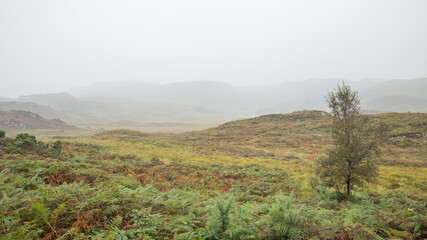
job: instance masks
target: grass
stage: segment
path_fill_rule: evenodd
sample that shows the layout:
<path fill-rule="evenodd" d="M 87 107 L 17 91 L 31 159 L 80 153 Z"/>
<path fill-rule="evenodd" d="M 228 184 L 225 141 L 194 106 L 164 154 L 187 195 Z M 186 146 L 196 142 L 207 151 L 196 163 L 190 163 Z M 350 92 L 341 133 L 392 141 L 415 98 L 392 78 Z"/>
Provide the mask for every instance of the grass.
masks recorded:
<path fill-rule="evenodd" d="M 178 161 L 183 162 L 228 163 L 241 165 L 252 164 L 257 164 L 261 166 L 287 170 L 293 176 L 301 181 L 303 186 L 308 186 L 309 178 L 312 173 L 312 166 L 315 159 L 325 152 L 331 143 L 329 132 L 330 120 L 328 113 L 320 111 L 304 111 L 283 115 L 277 114 L 226 123 L 216 128 L 195 132 L 180 134 L 143 134 L 137 131 L 121 130 L 108 131 L 97 134 L 93 137 L 80 139 L 69 139 L 69 141 L 91 143 L 107 147 L 109 151 L 119 154 L 132 154 L 146 161 L 156 156 L 166 162 Z M 380 174 L 378 183 L 370 186 L 383 193 L 397 188 L 414 190 L 425 196 L 427 193 L 425 187 L 427 180 L 427 159 L 424 155 L 427 151 L 427 138 L 411 137 L 391 137 L 385 147 L 380 163 Z M 384 121 L 392 126 L 392 135 L 427 131 L 427 114 L 410 113 L 405 114 L 384 114 L 372 115 L 373 121 Z M 415 180 L 402 180 L 391 189 L 390 185 L 397 180 L 392 177 L 397 174 L 405 179 L 415 178 Z"/>
<path fill-rule="evenodd" d="M 350 201 L 340 202 L 332 190 L 311 188 L 310 178 L 313 174 L 313 160 L 325 152 L 330 143 L 329 130 L 330 120 L 328 114 L 318 111 L 304 111 L 286 115 L 269 115 L 258 118 L 232 122 L 208 130 L 179 134 L 161 134 L 143 133 L 132 130 L 118 130 L 102 132 L 86 138 L 57 138 L 47 139 L 37 145 L 36 150 L 16 148 L 11 139 L 0 142 L 0 179 L 6 184 L 0 185 L 1 226 L 0 239 L 58 239 L 199 239 L 414 239 L 423 239 L 426 230 L 427 170 L 425 154 L 427 139 L 409 134 L 424 131 L 427 114 L 388 114 L 372 115 L 375 121 L 384 120 L 394 127 L 380 163 L 378 181 L 362 189 L 356 189 Z M 62 151 L 58 156 L 52 144 L 58 140 L 62 141 Z"/>

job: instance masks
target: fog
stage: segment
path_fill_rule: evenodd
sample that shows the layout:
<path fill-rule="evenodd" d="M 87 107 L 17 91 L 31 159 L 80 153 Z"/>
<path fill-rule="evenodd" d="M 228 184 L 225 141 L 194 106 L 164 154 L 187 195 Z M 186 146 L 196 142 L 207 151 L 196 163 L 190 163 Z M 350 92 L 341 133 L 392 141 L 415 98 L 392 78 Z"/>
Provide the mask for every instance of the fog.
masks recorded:
<path fill-rule="evenodd" d="M 0 96 L 15 97 L 24 94 L 66 91 L 98 82 L 137 81 L 152 83 L 165 83 L 200 80 L 222 81 L 234 85 L 276 84 L 287 81 L 334 77 L 353 80 L 367 78 L 397 79 L 427 77 L 427 1 L 417 1 L 225 1 L 34 1 L 0 1 Z"/>

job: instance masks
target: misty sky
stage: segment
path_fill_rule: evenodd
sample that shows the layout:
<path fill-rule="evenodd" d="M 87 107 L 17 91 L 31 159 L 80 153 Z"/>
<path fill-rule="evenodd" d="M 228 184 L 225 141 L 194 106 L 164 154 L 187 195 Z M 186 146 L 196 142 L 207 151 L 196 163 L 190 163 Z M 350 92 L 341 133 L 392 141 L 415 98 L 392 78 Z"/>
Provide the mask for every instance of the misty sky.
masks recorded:
<path fill-rule="evenodd" d="M 181 81 L 216 80 L 238 85 L 279 83 L 284 81 L 317 78 L 337 77 L 356 80 L 367 77 L 389 79 L 427 77 L 427 0 L 406 0 L 308 1 L 229 0 L 225 1 L 181 0 L 126 1 L 92 0 L 70 1 L 0 0 L 0 96 L 15 97 L 22 94 L 60 91 L 97 82 L 133 80 L 163 83 Z"/>

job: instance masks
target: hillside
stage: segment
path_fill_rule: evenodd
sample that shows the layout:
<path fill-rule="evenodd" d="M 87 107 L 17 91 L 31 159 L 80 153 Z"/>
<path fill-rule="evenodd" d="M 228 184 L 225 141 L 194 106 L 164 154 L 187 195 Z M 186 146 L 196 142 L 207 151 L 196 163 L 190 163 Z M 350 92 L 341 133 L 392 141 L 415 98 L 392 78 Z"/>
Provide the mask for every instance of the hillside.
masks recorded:
<path fill-rule="evenodd" d="M 71 95 L 67 93 L 48 93 L 46 94 L 33 94 L 21 96 L 16 99 L 17 101 L 22 102 L 33 102 L 45 105 L 49 105 L 59 101 L 66 101 L 74 99 L 75 98 Z"/>
<path fill-rule="evenodd" d="M 0 189 L 4 196 L 1 202 L 4 220 L 11 221 L 7 228 L 0 229 L 0 239 L 7 239 L 81 239 L 212 239 L 209 234 L 218 227 L 213 224 L 225 218 L 229 219 L 227 238 L 216 239 L 288 239 L 287 237 L 274 238 L 276 230 L 285 224 L 277 220 L 278 211 L 283 219 L 295 222 L 291 227 L 304 239 L 424 239 L 426 198 L 420 190 L 425 176 L 422 168 L 418 168 L 419 174 L 403 171 L 386 178 L 380 176 L 380 186 L 387 188 L 387 192 L 377 190 L 374 186 L 366 191 L 359 191 L 350 201 L 340 201 L 331 191 L 308 188 L 297 174 L 303 174 L 306 180 L 311 172 L 303 163 L 290 165 L 288 161 L 279 161 L 279 165 L 272 167 L 271 158 L 231 158 L 218 152 L 206 156 L 179 146 L 153 140 L 141 141 L 146 135 L 130 131 L 117 131 L 108 133 L 117 136 L 134 136 L 131 140 L 121 139 L 116 142 L 105 140 L 113 146 L 103 147 L 104 142 L 89 142 L 85 139 L 75 139 L 47 142 L 35 142 L 24 145 L 18 138 L 0 138 Z M 115 153 L 115 147 L 131 144 L 134 154 L 143 149 L 142 155 Z M 351 228 L 342 224 L 351 221 Z M 168 159 L 168 152 L 174 155 L 173 159 Z M 245 164 L 251 160 L 259 163 Z M 220 217 L 219 212 L 224 213 L 225 217 Z M 25 226 L 32 222 L 31 228 Z M 150 157 L 153 153 L 159 157 Z"/>
<path fill-rule="evenodd" d="M 385 111 L 392 112 L 427 112 L 427 99 L 417 97 L 403 96 L 395 96 L 391 95 L 393 96 L 388 96 L 377 98 L 367 101 L 364 105 L 366 109 L 372 109 Z"/>
<path fill-rule="evenodd" d="M 130 99 L 124 99 L 120 97 L 120 88 L 118 87 L 112 91 L 116 93 L 99 96 L 75 97 L 66 93 L 56 94 L 44 94 L 28 95 L 17 98 L 15 101 L 19 101 L 32 102 L 47 106 L 68 116 L 67 120 L 76 124 L 83 125 L 92 125 L 100 122 L 106 125 L 111 121 L 119 121 L 126 120 L 144 122 L 196 121 L 207 120 L 230 119 L 237 114 L 226 108 L 211 107 L 216 101 L 209 104 L 205 103 L 211 99 L 215 99 L 215 96 L 210 96 L 198 91 L 202 88 L 209 89 L 210 84 L 194 89 L 191 87 L 185 91 L 181 92 L 166 87 L 164 92 L 161 96 L 168 98 L 156 98 L 156 93 L 149 89 L 144 90 L 134 86 L 126 87 L 122 95 L 129 95 Z M 187 95 L 191 92 L 195 92 L 189 97 L 195 99 L 190 103 L 185 100 Z M 133 96 L 140 96 L 146 100 L 131 97 Z M 198 104 L 199 101 L 207 104 Z M 221 91 L 213 91 L 217 94 Z M 219 99 L 225 101 L 224 97 Z M 129 93 L 130 89 L 135 89 Z"/>
<path fill-rule="evenodd" d="M 319 111 L 300 111 L 287 114 L 276 114 L 266 115 L 254 118 L 229 122 L 212 129 L 187 134 L 186 136 L 191 136 L 205 143 L 216 144 L 222 145 L 222 147 L 229 148 L 233 146 L 249 149 L 263 151 L 267 151 L 271 154 L 288 155 L 282 150 L 287 149 L 286 152 L 290 149 L 295 148 L 300 148 L 304 146 L 309 146 L 313 149 L 329 144 L 328 132 L 330 125 L 330 117 L 327 112 Z"/>
<path fill-rule="evenodd" d="M 210 149 L 219 149 L 235 156 L 262 156 L 277 159 L 298 159 L 313 160 L 323 153 L 331 143 L 330 133 L 331 121 L 328 113 L 320 111 L 301 111 L 288 114 L 276 114 L 230 122 L 215 128 L 181 135 L 187 141 L 194 142 L 202 148 Z M 385 162 L 404 164 L 409 159 L 413 160 L 411 164 L 415 162 L 427 167 L 427 162 L 423 153 L 427 152 L 427 113 L 387 113 L 385 114 L 370 114 L 373 121 L 382 121 L 387 123 L 391 126 L 390 139 L 386 146 Z M 406 145 L 406 149 L 401 148 Z M 399 157 L 395 157 L 398 152 Z"/>
<path fill-rule="evenodd" d="M 186 106 L 182 104 L 164 103 L 98 103 L 87 101 L 82 101 L 76 98 L 61 101 L 60 99 L 55 100 L 56 95 L 50 94 L 43 99 L 59 110 L 40 104 L 32 102 L 24 102 L 12 101 L 0 102 L 0 111 L 20 110 L 35 113 L 47 119 L 59 118 L 70 124 L 82 127 L 89 127 L 95 129 L 130 128 L 152 132 L 182 132 L 196 130 L 214 126 L 224 121 L 215 119 L 215 114 L 206 109 Z M 210 116 L 216 120 L 206 121 L 195 121 L 199 118 L 193 118 L 196 116 L 203 118 Z M 26 96 L 27 100 L 39 101 L 37 97 Z M 166 121 L 172 117 L 181 120 L 172 122 Z"/>
<path fill-rule="evenodd" d="M 35 113 L 30 112 L 26 111 L 18 111 L 12 110 L 14 111 L 0 111 L 0 128 L 7 131 L 16 130 L 24 130 L 47 129 L 51 129 L 72 130 L 76 130 L 78 129 L 74 126 L 69 125 L 59 119 L 48 120 Z"/>
<path fill-rule="evenodd" d="M 63 118 L 67 116 L 66 115 L 51 108 L 50 107 L 39 104 L 32 102 L 21 102 L 12 101 L 8 102 L 0 102 L 0 111 L 5 111 L 18 110 L 31 112 L 40 115 L 41 117 L 49 119 L 58 118 L 65 119 Z"/>
<path fill-rule="evenodd" d="M 131 83 L 129 84 L 105 89 L 101 86 L 98 86 L 104 90 L 95 91 L 82 96 L 95 99 L 95 97 L 104 98 L 115 98 L 129 101 L 146 102 L 169 102 L 194 105 L 197 106 L 222 106 L 236 102 L 237 92 L 236 88 L 226 83 L 215 81 L 195 81 L 191 82 L 179 82 L 161 85 L 144 83 Z"/>
<path fill-rule="evenodd" d="M 391 80 L 380 83 L 377 85 L 363 91 L 361 91 L 361 96 L 369 100 L 375 98 L 385 97 L 390 96 L 403 96 L 419 98 L 427 100 L 426 92 L 427 86 L 427 78 L 419 78 L 417 79 L 409 79 L 401 80 L 403 79 L 395 80 Z"/>
<path fill-rule="evenodd" d="M 240 118 L 262 114 L 298 111 L 305 109 L 314 109 L 323 110 L 327 107 L 324 101 L 324 95 L 345 79 L 335 78 L 311 79 L 300 81 L 287 81 L 280 84 L 272 85 L 242 86 L 234 86 L 218 81 L 204 81 L 182 82 L 167 84 L 153 84 L 133 82 L 114 86 L 110 83 L 101 83 L 81 89 L 75 93 L 80 96 L 94 101 L 114 100 L 118 101 L 161 102 L 172 102 L 214 109 L 217 116 L 226 113 L 233 113 L 235 117 Z M 379 98 L 392 99 L 393 96 L 403 96 L 407 98 L 418 98 L 426 100 L 424 94 L 427 84 L 427 77 L 418 79 L 392 80 L 365 79 L 358 81 L 344 80 L 353 88 L 359 91 L 363 101 L 361 108 L 371 110 L 384 111 L 393 106 L 393 102 L 385 102 L 385 104 L 372 104 Z M 391 111 L 407 112 L 407 105 L 394 105 Z M 426 108 L 418 103 L 410 107 L 416 112 L 424 112 Z"/>
<path fill-rule="evenodd" d="M 92 138 L 101 140 L 118 139 L 124 140 L 159 141 L 155 144 L 168 146 L 172 143 L 178 145 L 188 145 L 202 154 L 210 155 L 214 152 L 221 152 L 233 157 L 255 158 L 260 157 L 284 161 L 293 160 L 299 162 L 312 161 L 327 150 L 331 143 L 331 118 L 327 112 L 319 111 L 300 111 L 287 114 L 273 114 L 252 118 L 229 122 L 210 129 L 180 134 L 147 134 L 139 135 L 134 132 L 120 131 L 115 132 L 108 131 L 97 134 Z M 385 122 L 391 126 L 390 138 L 387 144 L 385 153 L 382 160 L 384 164 L 394 164 L 420 166 L 427 166 L 427 162 L 423 153 L 427 152 L 427 113 L 385 113 L 383 114 L 371 114 L 370 116 L 374 122 L 380 121 Z M 129 149 L 129 153 L 136 150 Z"/>
<path fill-rule="evenodd" d="M 105 131 L 86 138 L 56 138 L 47 140 L 32 146 L 19 146 L 19 140 L 11 138 L 0 139 L 0 160 L 0 177 L 5 177 L 3 190 L 11 200 L 6 202 L 7 213 L 17 214 L 22 208 L 45 213 L 45 221 L 35 221 L 37 227 L 45 230 L 34 236 L 46 237 L 67 235 L 72 237 L 87 236 L 103 239 L 109 236 L 134 238 L 138 236 L 154 239 L 206 239 L 216 217 L 215 211 L 222 211 L 224 204 L 230 203 L 230 236 L 236 229 L 251 230 L 247 239 L 272 239 L 270 224 L 277 224 L 274 210 L 284 203 L 299 219 L 303 239 L 423 239 L 425 226 L 425 204 L 427 193 L 427 164 L 425 156 L 427 149 L 427 114 L 417 113 L 394 113 L 370 115 L 374 121 L 383 121 L 389 124 L 392 130 L 379 163 L 379 179 L 364 188 L 354 188 L 354 195 L 351 200 L 341 202 L 331 189 L 324 189 L 311 185 L 315 159 L 326 151 L 330 142 L 330 115 L 322 111 L 300 111 L 288 114 L 273 114 L 225 123 L 220 126 L 206 130 L 181 134 L 151 134 L 130 130 Z M 21 236 L 18 227 L 27 223 L 19 222 L 5 234 Z M 42 219 L 38 214 L 24 216 L 27 221 Z M 22 186 L 22 191 L 11 191 L 12 186 Z M 61 216 L 61 221 L 56 221 L 56 216 Z M 347 222 L 352 227 L 342 226 Z M 50 201 L 45 200 L 44 196 L 48 196 Z"/>
<path fill-rule="evenodd" d="M 75 96 L 66 93 L 25 95 L 2 104 L 10 106 L 14 104 L 13 110 L 22 110 L 35 112 L 46 118 L 60 118 L 77 125 L 84 126 L 108 127 L 110 121 L 129 121 L 146 123 L 153 122 L 195 122 L 210 121 L 221 122 L 266 114 L 283 113 L 308 109 L 323 110 L 327 108 L 324 98 L 325 94 L 344 80 L 335 78 L 328 79 L 312 79 L 301 81 L 290 81 L 275 85 L 257 86 L 234 86 L 218 81 L 203 81 L 181 82 L 166 84 L 154 84 L 135 82 L 115 83 L 101 83 L 74 91 Z M 427 86 L 427 78 L 401 80 L 382 80 L 370 79 L 358 81 L 345 81 L 351 86 L 359 91 L 362 100 L 361 109 L 372 112 L 427 112 L 426 105 L 425 90 Z M 32 106 L 23 106 L 25 102 L 33 102 Z M 10 101 L 21 102 L 21 106 Z M 43 108 L 33 104 L 47 106 Z M 3 110 L 12 110 L 10 107 Z"/>
<path fill-rule="evenodd" d="M 324 134 L 329 134 L 330 130 L 331 118 L 329 113 L 323 111 L 311 110 L 293 112 L 288 114 L 273 114 L 260 116 L 258 117 L 228 122 L 214 128 L 202 131 L 194 132 L 188 134 L 195 134 L 199 136 L 219 137 L 248 136 L 256 137 L 263 136 L 283 136 L 295 134 L 313 135 Z M 383 121 L 391 125 L 392 133 L 401 132 L 420 132 L 427 133 L 427 113 L 384 113 L 380 114 L 370 114 L 369 116 L 374 122 L 379 121 Z"/>

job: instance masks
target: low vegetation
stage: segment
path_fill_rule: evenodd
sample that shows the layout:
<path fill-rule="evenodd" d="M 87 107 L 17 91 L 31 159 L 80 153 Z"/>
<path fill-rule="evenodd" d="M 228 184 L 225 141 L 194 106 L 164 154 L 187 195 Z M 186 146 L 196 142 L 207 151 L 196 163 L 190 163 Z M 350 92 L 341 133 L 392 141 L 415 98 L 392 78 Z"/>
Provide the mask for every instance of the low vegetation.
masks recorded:
<path fill-rule="evenodd" d="M 362 188 L 355 188 L 348 201 L 344 201 L 331 189 L 311 186 L 309 178 L 314 175 L 312 162 L 331 146 L 330 129 L 331 119 L 328 113 L 317 111 L 304 111 L 285 115 L 272 115 L 228 123 L 216 128 L 199 132 L 180 134 L 144 134 L 136 131 L 122 130 L 102 132 L 90 138 L 56 138 L 41 142 L 26 133 L 12 138 L 0 137 L 0 219 L 0 239 L 369 239 L 422 239 L 426 237 L 427 172 L 425 155 L 427 143 L 426 138 L 413 133 L 426 132 L 427 114 L 384 114 L 372 116 L 373 121 L 386 121 L 392 128 L 383 156 L 379 161 L 379 180 Z"/>

